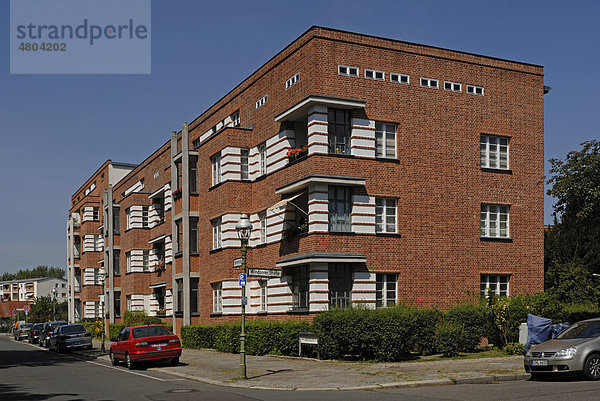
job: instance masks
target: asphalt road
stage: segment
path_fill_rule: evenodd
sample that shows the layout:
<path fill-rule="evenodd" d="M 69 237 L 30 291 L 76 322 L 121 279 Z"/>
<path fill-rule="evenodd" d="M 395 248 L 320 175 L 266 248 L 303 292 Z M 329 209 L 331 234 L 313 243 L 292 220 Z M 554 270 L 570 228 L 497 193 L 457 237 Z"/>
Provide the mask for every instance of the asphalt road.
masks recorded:
<path fill-rule="evenodd" d="M 104 361 L 84 357 L 75 353 L 57 354 L 26 342 L 17 342 L 4 335 L 0 335 L 0 400 L 186 400 L 229 401 L 263 400 L 267 401 L 292 400 L 309 400 L 313 401 L 338 400 L 348 401 L 363 400 L 416 400 L 421 401 L 444 400 L 518 400 L 522 399 L 552 401 L 557 400 L 600 400 L 600 382 L 590 382 L 578 378 L 538 381 L 517 381 L 493 384 L 461 385 L 433 387 L 395 389 L 372 391 L 332 391 L 326 392 L 300 391 L 254 390 L 214 386 L 178 378 L 158 371 L 152 366 L 129 372 L 125 367 L 114 367 Z"/>

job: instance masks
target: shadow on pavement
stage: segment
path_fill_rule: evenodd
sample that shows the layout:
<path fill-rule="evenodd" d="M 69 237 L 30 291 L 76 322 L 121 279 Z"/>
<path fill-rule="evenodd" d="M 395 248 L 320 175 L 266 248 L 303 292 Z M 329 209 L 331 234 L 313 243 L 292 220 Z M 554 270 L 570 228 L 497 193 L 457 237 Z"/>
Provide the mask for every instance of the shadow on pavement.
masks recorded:
<path fill-rule="evenodd" d="M 77 397 L 79 394 L 69 393 L 59 393 L 37 394 L 29 393 L 25 391 L 19 390 L 21 388 L 13 385 L 5 384 L 0 384 L 0 392 L 2 401 L 23 400 L 45 400 L 50 399 L 56 397 L 64 396 Z"/>

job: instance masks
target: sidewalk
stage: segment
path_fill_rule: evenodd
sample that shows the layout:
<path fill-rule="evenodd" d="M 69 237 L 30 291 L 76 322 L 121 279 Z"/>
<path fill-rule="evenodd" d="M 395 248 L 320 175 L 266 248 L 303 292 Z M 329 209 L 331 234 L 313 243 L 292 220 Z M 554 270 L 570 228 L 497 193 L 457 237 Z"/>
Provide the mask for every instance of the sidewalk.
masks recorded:
<path fill-rule="evenodd" d="M 183 349 L 180 366 L 152 368 L 165 373 L 211 384 L 235 387 L 287 390 L 346 390 L 443 385 L 470 383 L 484 383 L 515 380 L 525 380 L 531 376 L 523 370 L 523 356 L 455 360 L 382 363 L 335 361 L 277 356 L 247 356 L 247 372 L 248 380 L 239 380 L 240 355 L 207 350 Z M 107 354 L 98 358 L 109 360 Z M 94 341 L 94 346 L 99 348 L 99 342 Z M 109 350 L 109 341 L 105 347 Z"/>

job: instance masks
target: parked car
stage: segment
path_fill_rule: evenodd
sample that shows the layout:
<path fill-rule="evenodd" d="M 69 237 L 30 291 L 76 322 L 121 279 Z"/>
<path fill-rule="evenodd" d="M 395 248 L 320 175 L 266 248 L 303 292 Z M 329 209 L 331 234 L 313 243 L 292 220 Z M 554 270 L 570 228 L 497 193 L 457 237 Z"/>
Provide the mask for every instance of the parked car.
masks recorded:
<path fill-rule="evenodd" d="M 30 329 L 28 335 L 28 342 L 31 343 L 38 343 L 39 341 L 40 332 L 42 331 L 44 324 L 42 323 L 35 323 Z"/>
<path fill-rule="evenodd" d="M 67 325 L 68 323 L 64 321 L 50 321 L 52 322 L 48 322 L 44 323 L 44 326 L 40 334 L 39 342 L 41 346 L 48 348 L 49 346 L 49 340 L 51 332 L 57 327 L 63 325 Z"/>
<path fill-rule="evenodd" d="M 23 323 L 19 322 L 15 328 L 14 333 L 13 331 L 14 339 L 18 341 L 19 341 L 24 338 L 28 337 L 29 330 L 33 324 L 29 323 Z"/>
<path fill-rule="evenodd" d="M 121 360 L 125 361 L 128 369 L 134 369 L 137 362 L 144 361 L 153 361 L 165 359 L 169 361 L 172 366 L 176 366 L 179 362 L 179 358 L 182 351 L 181 344 L 178 336 L 172 333 L 162 325 L 147 325 L 124 328 L 117 338 L 111 338 L 112 343 L 109 352 L 109 356 L 113 365 L 117 365 Z"/>
<path fill-rule="evenodd" d="M 58 352 L 79 348 L 83 348 L 92 349 L 92 338 L 90 334 L 82 324 L 72 324 L 70 325 L 58 325 L 51 334 L 49 340 L 49 349 Z"/>
<path fill-rule="evenodd" d="M 533 378 L 544 374 L 577 373 L 582 373 L 591 380 L 600 380 L 600 318 L 596 318 L 577 322 L 553 339 L 537 345 L 532 345 L 524 357 L 524 369 L 531 374 Z"/>

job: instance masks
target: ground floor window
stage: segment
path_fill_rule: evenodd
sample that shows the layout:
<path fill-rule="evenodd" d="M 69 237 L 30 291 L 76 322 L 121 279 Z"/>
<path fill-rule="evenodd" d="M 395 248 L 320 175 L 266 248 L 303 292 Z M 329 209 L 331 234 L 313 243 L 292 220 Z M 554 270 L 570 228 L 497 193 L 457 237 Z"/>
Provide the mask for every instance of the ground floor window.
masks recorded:
<path fill-rule="evenodd" d="M 214 283 L 212 284 L 213 292 L 213 312 L 216 313 L 221 313 L 222 311 L 222 283 Z"/>
<path fill-rule="evenodd" d="M 350 264 L 329 264 L 328 268 L 329 288 L 329 303 L 331 308 L 345 308 L 351 306 L 352 276 L 352 269 Z"/>
<path fill-rule="evenodd" d="M 494 295 L 506 297 L 509 296 L 509 275 L 496 275 L 482 274 L 481 277 L 480 291 L 482 296 Z"/>
<path fill-rule="evenodd" d="M 184 312 L 183 311 L 183 304 L 184 300 L 183 291 L 183 279 L 176 279 L 177 294 L 176 301 L 177 299 L 176 311 L 180 313 Z"/>
<path fill-rule="evenodd" d="M 397 302 L 396 296 L 397 292 L 397 274 L 376 274 L 376 307 L 383 307 L 395 305 Z"/>
<path fill-rule="evenodd" d="M 114 309 L 115 317 L 121 317 L 121 292 L 119 291 L 115 291 L 113 297 L 114 295 L 114 301 L 113 299 L 114 305 Z"/>
<path fill-rule="evenodd" d="M 266 312 L 267 310 L 267 280 L 260 280 L 259 282 L 260 302 L 260 311 L 262 312 Z"/>
<path fill-rule="evenodd" d="M 309 268 L 308 264 L 303 266 L 295 267 L 291 269 L 292 283 L 292 295 L 293 309 L 308 309 L 309 299 Z"/>
<path fill-rule="evenodd" d="M 164 314 L 165 310 L 165 291 L 166 291 L 165 287 L 154 288 L 154 297 L 158 304 L 158 314 Z"/>
<path fill-rule="evenodd" d="M 190 312 L 191 314 L 195 314 L 199 313 L 199 293 L 198 289 L 199 283 L 199 279 L 195 278 L 190 278 Z"/>

